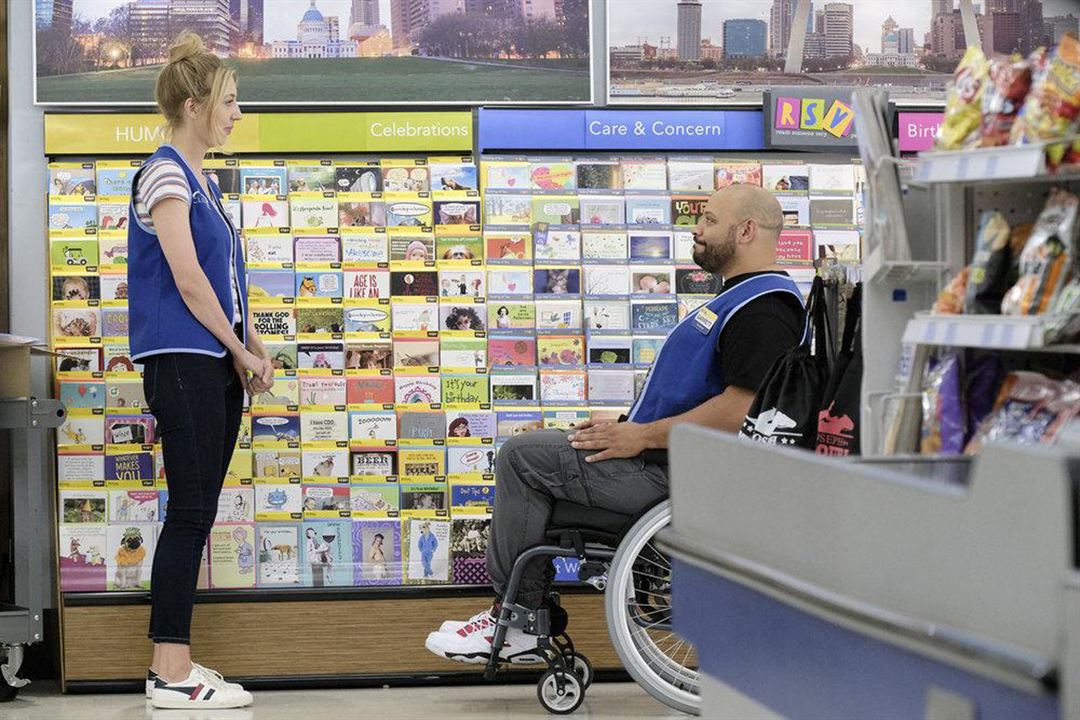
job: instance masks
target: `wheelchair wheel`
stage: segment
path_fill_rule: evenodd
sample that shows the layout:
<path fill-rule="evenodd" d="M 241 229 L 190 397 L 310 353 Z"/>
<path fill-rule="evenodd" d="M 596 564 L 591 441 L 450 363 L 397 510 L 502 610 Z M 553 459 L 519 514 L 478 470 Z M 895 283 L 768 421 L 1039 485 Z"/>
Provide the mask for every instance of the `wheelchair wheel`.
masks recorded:
<path fill-rule="evenodd" d="M 665 705 L 686 713 L 700 713 L 700 693 L 696 654 L 692 645 L 674 633 L 671 624 L 671 563 L 653 542 L 656 533 L 670 523 L 670 503 L 665 501 L 652 509 L 638 520 L 623 539 L 611 564 L 605 599 L 607 623 L 613 644 L 626 670 L 650 695 Z"/>
<path fill-rule="evenodd" d="M 540 704 L 551 714 L 570 714 L 579 708 L 584 699 L 585 690 L 577 675 L 573 672 L 562 673 L 562 687 L 560 691 L 557 673 L 553 670 L 548 670 L 541 678 L 537 686 L 537 693 Z"/>
<path fill-rule="evenodd" d="M 591 686 L 593 678 L 593 669 L 591 663 L 585 656 L 575 652 L 570 656 L 565 657 L 567 664 L 580 681 L 584 689 L 588 689 Z"/>

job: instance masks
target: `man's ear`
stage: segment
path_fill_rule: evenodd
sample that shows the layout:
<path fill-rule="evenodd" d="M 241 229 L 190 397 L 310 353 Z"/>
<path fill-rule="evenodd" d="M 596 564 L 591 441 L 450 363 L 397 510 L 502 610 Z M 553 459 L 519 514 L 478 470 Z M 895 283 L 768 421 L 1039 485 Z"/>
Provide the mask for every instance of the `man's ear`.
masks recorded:
<path fill-rule="evenodd" d="M 749 218 L 741 224 L 737 236 L 737 242 L 741 244 L 748 244 L 753 241 L 757 234 L 759 229 L 757 221 L 753 218 Z"/>

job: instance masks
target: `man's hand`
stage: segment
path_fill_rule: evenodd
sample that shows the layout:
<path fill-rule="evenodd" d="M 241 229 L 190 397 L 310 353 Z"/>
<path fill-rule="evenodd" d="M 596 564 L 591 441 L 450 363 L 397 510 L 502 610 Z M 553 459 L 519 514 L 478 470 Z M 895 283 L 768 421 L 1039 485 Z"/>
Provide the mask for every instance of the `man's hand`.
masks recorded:
<path fill-rule="evenodd" d="M 578 450 L 596 450 L 600 451 L 584 458 L 590 463 L 608 459 L 635 457 L 647 449 L 645 426 L 639 423 L 627 422 L 619 423 L 608 421 L 596 423 L 590 420 L 576 427 L 568 436 L 571 446 Z"/>

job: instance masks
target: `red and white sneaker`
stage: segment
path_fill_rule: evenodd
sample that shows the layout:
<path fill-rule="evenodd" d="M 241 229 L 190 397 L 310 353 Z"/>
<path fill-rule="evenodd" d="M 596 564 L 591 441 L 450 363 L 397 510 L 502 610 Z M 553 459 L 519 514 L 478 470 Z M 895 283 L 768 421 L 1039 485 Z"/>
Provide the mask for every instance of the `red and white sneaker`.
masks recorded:
<path fill-rule="evenodd" d="M 227 684 L 215 673 L 210 673 L 194 663 L 187 679 L 174 683 L 168 683 L 161 676 L 156 677 L 151 697 L 152 707 L 166 709 L 222 709 L 246 707 L 253 702 L 253 695 L 234 684 Z"/>
<path fill-rule="evenodd" d="M 225 681 L 221 674 L 216 671 L 196 663 L 192 662 L 192 667 L 209 674 L 224 683 L 227 687 L 240 690 L 244 690 L 241 684 Z M 148 669 L 146 681 L 145 694 L 146 700 L 151 700 L 154 687 L 158 676 L 152 669 Z"/>
<path fill-rule="evenodd" d="M 432 632 L 428 636 L 424 645 L 430 652 L 444 658 L 469 664 L 482 664 L 487 662 L 490 656 L 496 623 L 474 622 L 454 632 Z M 504 662 L 515 664 L 538 664 L 546 662 L 538 649 L 538 638 L 519 629 L 508 629 L 499 656 Z"/>
<path fill-rule="evenodd" d="M 452 620 L 444 621 L 437 632 L 444 633 L 454 633 L 461 629 L 478 622 L 483 627 L 494 626 L 496 622 L 495 614 L 498 611 L 493 607 L 484 610 L 471 617 L 468 621 L 454 621 Z"/>

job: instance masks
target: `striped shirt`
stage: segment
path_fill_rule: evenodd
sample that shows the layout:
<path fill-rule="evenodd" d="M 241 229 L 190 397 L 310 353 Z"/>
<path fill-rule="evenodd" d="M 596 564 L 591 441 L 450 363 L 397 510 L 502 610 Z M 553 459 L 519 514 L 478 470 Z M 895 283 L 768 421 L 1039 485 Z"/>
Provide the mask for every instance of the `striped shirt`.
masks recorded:
<path fill-rule="evenodd" d="M 150 212 L 155 205 L 165 199 L 172 198 L 179 199 L 190 206 L 191 200 L 191 192 L 183 169 L 174 161 L 162 158 L 148 163 L 143 169 L 133 195 L 133 204 L 139 222 L 150 231 L 154 230 L 153 220 Z M 238 285 L 234 263 L 230 261 L 230 271 L 233 306 L 233 324 L 242 322 Z M 230 224 L 222 213 L 218 203 L 214 203 L 223 222 Z"/>

